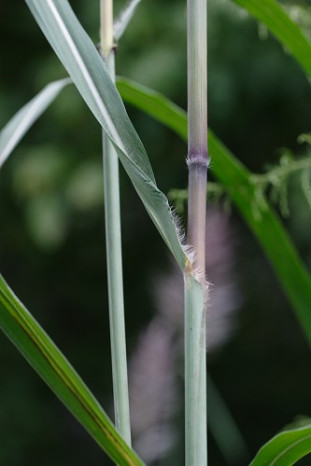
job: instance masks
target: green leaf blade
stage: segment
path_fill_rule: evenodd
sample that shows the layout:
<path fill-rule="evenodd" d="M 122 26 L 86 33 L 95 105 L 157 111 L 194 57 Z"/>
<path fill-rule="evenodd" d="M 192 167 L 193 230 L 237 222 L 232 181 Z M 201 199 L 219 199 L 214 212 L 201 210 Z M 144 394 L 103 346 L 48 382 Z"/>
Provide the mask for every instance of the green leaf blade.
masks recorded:
<path fill-rule="evenodd" d="M 185 140 L 187 139 L 187 122 L 185 126 L 186 112 L 159 93 L 127 78 L 121 77 L 117 77 L 117 87 L 123 99 L 127 102 L 139 108 L 165 125 L 174 131 Z"/>
<path fill-rule="evenodd" d="M 0 169 L 27 131 L 35 122 L 55 99 L 65 86 L 70 83 L 70 79 L 67 78 L 53 82 L 48 85 L 29 102 L 16 113 L 0 132 Z"/>
<path fill-rule="evenodd" d="M 53 48 L 67 70 L 82 96 L 97 119 L 104 129 L 114 146 L 124 167 L 132 181 L 135 188 L 157 228 L 171 250 L 181 269 L 185 267 L 186 257 L 176 229 L 174 218 L 166 198 L 157 186 L 148 157 L 142 144 L 128 117 L 122 101 L 111 79 L 104 63 L 92 42 L 76 18 L 67 0 L 48 0 L 44 2 L 38 2 L 34 0 L 25 0 L 35 18 Z"/>
<path fill-rule="evenodd" d="M 0 327 L 28 361 L 31 365 L 58 397 L 99 444 L 116 463 L 122 465 L 142 465 L 143 463 L 131 449 L 126 445 L 97 401 L 67 360 L 40 326 L 14 294 L 0 274 Z"/>
<path fill-rule="evenodd" d="M 230 151 L 218 140 L 210 130 L 209 135 L 209 144 L 212 161 L 212 166 L 215 174 L 223 183 L 227 190 L 230 197 L 237 207 L 260 244 L 263 250 L 273 267 L 285 294 L 290 301 L 307 338 L 311 343 L 311 312 L 310 308 L 311 298 L 311 277 L 299 256 L 288 234 L 274 210 L 263 196 L 259 200 L 252 182 L 251 173 L 237 161 Z"/>
<path fill-rule="evenodd" d="M 311 44 L 300 29 L 290 18 L 281 6 L 276 0 L 232 0 L 237 4 L 243 7 L 247 10 L 260 21 L 264 23 L 277 38 L 292 54 L 297 60 L 308 75 L 311 76 Z"/>
<path fill-rule="evenodd" d="M 310 425 L 305 427 L 282 432 L 274 437 L 260 449 L 253 461 L 251 462 L 251 466 L 285 466 L 292 465 L 307 455 L 311 453 L 311 429 Z"/>
<path fill-rule="evenodd" d="M 68 2 L 64 0 L 48 0 L 44 2 L 37 2 L 33 0 L 25 0 L 40 27 L 57 55 L 67 70 L 82 96 L 107 134 L 120 149 L 127 153 L 132 153 L 133 161 L 154 181 L 154 176 L 149 161 L 145 156 L 145 151 L 140 140 L 136 134 L 124 108 L 122 101 L 116 92 L 108 71 L 96 48 L 74 14 Z M 135 134 L 135 139 L 131 138 Z"/>
<path fill-rule="evenodd" d="M 118 41 L 122 36 L 126 30 L 134 15 L 137 7 L 139 4 L 141 0 L 130 0 L 123 10 L 121 12 L 117 18 L 114 23 L 114 38 Z"/>

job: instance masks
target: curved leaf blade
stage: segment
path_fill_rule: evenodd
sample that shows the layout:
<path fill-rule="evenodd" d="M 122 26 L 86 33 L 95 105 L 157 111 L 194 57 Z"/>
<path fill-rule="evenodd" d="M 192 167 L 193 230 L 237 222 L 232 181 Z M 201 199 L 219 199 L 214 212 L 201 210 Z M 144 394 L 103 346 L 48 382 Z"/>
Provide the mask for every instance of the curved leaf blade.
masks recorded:
<path fill-rule="evenodd" d="M 0 327 L 8 337 L 15 345 L 36 371 L 100 446 L 117 464 L 126 466 L 130 465 L 134 466 L 144 465 L 138 457 L 125 443 L 95 398 L 79 376 L 50 338 L 14 294 L 0 274 Z"/>
<path fill-rule="evenodd" d="M 298 319 L 309 341 L 311 342 L 311 279 L 287 233 L 274 211 L 265 199 L 259 202 L 254 185 L 251 180 L 251 174 L 218 139 L 209 129 L 208 138 L 209 151 L 211 158 L 211 169 L 215 175 L 223 184 L 232 200 L 257 238 L 274 269 L 283 288 L 296 313 Z M 187 116 L 185 112 L 160 94 L 145 87 L 123 78 L 118 78 L 117 85 L 121 96 L 127 101 L 154 118 L 168 126 L 186 141 L 187 137 Z"/>
<path fill-rule="evenodd" d="M 84 30 L 74 14 L 67 0 L 47 0 L 41 3 L 34 0 L 25 0 L 46 37 L 67 70 L 82 96 L 93 113 L 104 129 L 115 148 L 121 161 L 150 216 L 182 270 L 186 265 L 186 257 L 179 237 L 176 228 L 173 216 L 167 200 L 163 193 L 158 189 L 148 157 L 142 144 L 127 114 L 122 101 L 110 77 L 105 64 L 91 40 Z"/>
<path fill-rule="evenodd" d="M 264 197 L 258 198 L 255 187 L 251 180 L 251 174 L 245 171 L 225 146 L 210 131 L 209 138 L 210 153 L 212 157 L 212 165 L 215 174 L 226 187 L 229 195 L 260 244 L 265 254 L 272 265 L 285 294 L 290 302 L 309 342 L 311 343 L 311 278 L 287 232 L 272 207 Z"/>
<path fill-rule="evenodd" d="M 117 18 L 114 23 L 114 36 L 117 41 L 121 38 L 129 24 L 134 15 L 136 9 L 141 0 L 130 0 L 126 6 L 121 12 Z"/>
<path fill-rule="evenodd" d="M 293 22 L 279 3 L 275 0 L 232 0 L 237 4 L 245 8 L 250 13 L 260 21 L 264 23 L 277 38 L 292 54 L 297 60 L 308 75 L 311 76 L 311 44 L 299 27 Z"/>
<path fill-rule="evenodd" d="M 286 466 L 294 464 L 305 456 L 311 453 L 311 426 L 309 426 L 282 432 L 274 437 L 260 449 L 253 461 L 251 462 L 251 466 Z"/>
<path fill-rule="evenodd" d="M 187 127 L 186 112 L 161 94 L 127 78 L 118 76 L 116 81 L 118 89 L 122 98 L 127 102 L 140 109 L 165 125 L 177 133 L 182 139 L 187 140 Z"/>
<path fill-rule="evenodd" d="M 87 104 L 113 143 L 126 153 L 132 153 L 132 159 L 150 179 L 154 181 L 152 169 L 142 144 L 135 131 L 127 115 L 121 99 L 116 91 L 106 66 L 96 48 L 74 14 L 67 0 L 47 0 L 43 2 L 38 2 L 34 0 L 25 0 L 36 20 L 52 47 L 67 70 Z"/>
<path fill-rule="evenodd" d="M 18 144 L 22 138 L 29 129 L 55 99 L 63 88 L 71 81 L 68 78 L 56 81 L 49 84 L 29 102 L 18 111 L 0 132 L 0 169 L 4 163 Z"/>

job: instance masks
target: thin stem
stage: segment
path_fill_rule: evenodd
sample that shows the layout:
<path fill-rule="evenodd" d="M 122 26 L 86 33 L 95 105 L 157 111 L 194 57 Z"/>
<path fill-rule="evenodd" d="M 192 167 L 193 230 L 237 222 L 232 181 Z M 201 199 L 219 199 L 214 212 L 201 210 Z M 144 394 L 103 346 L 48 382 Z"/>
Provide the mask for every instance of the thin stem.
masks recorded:
<path fill-rule="evenodd" d="M 203 291 L 205 287 L 206 191 L 208 158 L 207 153 L 207 0 L 188 0 L 188 102 L 188 161 L 189 173 L 188 224 L 188 243 L 194 247 L 195 253 L 194 267 L 199 274 Z M 206 318 L 204 305 L 197 306 L 197 302 L 192 289 L 194 285 L 189 280 L 189 270 L 185 275 L 185 383 L 186 451 L 186 466 L 207 466 L 207 424 L 206 401 Z"/>
<path fill-rule="evenodd" d="M 188 38 L 187 43 L 188 83 L 188 130 L 189 156 L 193 159 L 206 163 L 207 159 L 207 38 L 207 0 L 188 0 L 187 21 L 187 34 Z"/>
<path fill-rule="evenodd" d="M 207 466 L 207 431 L 206 408 L 206 355 L 205 334 L 206 330 L 205 325 L 205 311 L 202 305 L 202 288 L 190 273 L 184 273 L 185 293 L 185 428 L 186 466 Z"/>
<path fill-rule="evenodd" d="M 188 29 L 187 33 L 188 39 L 188 115 L 188 150 L 189 184 L 188 227 L 188 242 L 194 246 L 196 251 L 196 266 L 203 275 L 205 268 L 205 239 L 206 185 L 208 158 L 207 155 L 207 0 L 188 0 Z"/>
<path fill-rule="evenodd" d="M 124 312 L 123 282 L 122 261 L 120 197 L 119 190 L 119 168 L 117 155 L 110 141 L 103 131 L 102 137 L 103 141 L 104 187 L 105 207 L 106 250 L 107 258 L 108 284 L 110 329 L 112 361 L 113 383 L 116 427 L 129 445 L 131 444 L 127 366 Z M 113 31 L 113 0 L 101 0 L 101 10 L 100 14 L 101 20 L 100 36 L 101 52 L 109 70 L 111 78 L 115 81 L 115 65 Z"/>
<path fill-rule="evenodd" d="M 106 59 L 112 54 L 113 50 L 114 41 L 113 28 L 113 0 L 100 0 L 100 47 L 102 56 Z M 114 68 L 112 71 L 114 72 Z"/>

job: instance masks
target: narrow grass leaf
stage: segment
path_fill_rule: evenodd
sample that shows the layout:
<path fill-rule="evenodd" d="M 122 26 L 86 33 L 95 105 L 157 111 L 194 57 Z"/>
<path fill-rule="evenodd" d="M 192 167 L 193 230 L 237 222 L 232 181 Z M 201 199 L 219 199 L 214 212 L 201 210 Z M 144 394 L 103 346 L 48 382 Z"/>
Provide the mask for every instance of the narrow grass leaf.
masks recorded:
<path fill-rule="evenodd" d="M 213 437 L 227 464 L 248 464 L 249 453 L 247 445 L 242 434 L 222 396 L 210 375 L 207 373 L 207 399 L 209 419 L 209 430 Z"/>
<path fill-rule="evenodd" d="M 0 169 L 14 149 L 28 130 L 42 114 L 58 95 L 61 90 L 70 82 L 70 79 L 65 79 L 56 81 L 49 84 L 37 95 L 29 102 L 19 110 L 0 132 Z"/>
<path fill-rule="evenodd" d="M 286 295 L 291 303 L 306 336 L 311 344 L 311 311 L 310 307 L 311 297 L 311 278 L 287 232 L 274 210 L 264 197 L 258 197 L 256 189 L 251 180 L 251 174 L 238 162 L 227 148 L 217 139 L 213 133 L 209 131 L 209 148 L 212 159 L 212 169 L 219 180 L 224 184 L 230 197 L 237 207 L 248 225 L 256 237 L 273 267 Z"/>
<path fill-rule="evenodd" d="M 237 4 L 243 7 L 259 20 L 264 23 L 277 38 L 292 54 L 297 60 L 308 75 L 311 76 L 311 44 L 297 24 L 293 22 L 277 0 L 232 0 Z"/>
<path fill-rule="evenodd" d="M 73 80 L 82 96 L 114 145 L 119 157 L 133 184 L 138 194 L 141 198 L 150 216 L 181 268 L 185 267 L 186 259 L 175 225 L 174 219 L 165 196 L 157 187 L 152 169 L 146 152 L 134 128 L 129 119 L 121 99 L 103 61 L 92 42 L 76 18 L 67 0 L 47 0 L 43 2 L 38 2 L 34 0 L 25 0 L 36 20 Z"/>
<path fill-rule="evenodd" d="M 185 120 L 185 111 L 161 94 L 153 90 L 124 77 L 119 76 L 117 79 L 117 87 L 122 98 L 128 103 L 132 104 L 162 123 L 174 131 L 185 140 L 187 139 L 187 120 Z"/>
<path fill-rule="evenodd" d="M 232 200 L 257 238 L 274 269 L 285 293 L 292 305 L 309 341 L 311 342 L 311 279 L 286 231 L 274 211 L 265 199 L 259 200 L 256 194 L 256 189 L 251 180 L 251 173 L 242 165 L 216 136 L 209 129 L 208 138 L 209 153 L 211 157 L 211 169 L 215 175 L 223 184 Z M 117 85 L 122 97 L 127 101 L 172 129 L 186 141 L 187 137 L 187 116 L 185 112 L 161 95 L 144 87 L 131 82 L 122 78 L 118 78 Z"/>
<path fill-rule="evenodd" d="M 282 432 L 274 437 L 260 449 L 250 466 L 286 466 L 294 464 L 307 455 L 311 453 L 311 425 L 300 428 Z"/>
<path fill-rule="evenodd" d="M 0 274 L 0 327 L 42 378 L 100 446 L 119 465 L 130 465 L 134 466 L 144 464 L 126 444 L 114 427 L 102 408 L 76 372 L 50 338 L 14 294 Z"/>
<path fill-rule="evenodd" d="M 121 12 L 117 18 L 114 23 L 114 36 L 116 40 L 119 40 L 124 33 L 134 15 L 136 9 L 141 0 L 130 0 L 126 6 Z"/>

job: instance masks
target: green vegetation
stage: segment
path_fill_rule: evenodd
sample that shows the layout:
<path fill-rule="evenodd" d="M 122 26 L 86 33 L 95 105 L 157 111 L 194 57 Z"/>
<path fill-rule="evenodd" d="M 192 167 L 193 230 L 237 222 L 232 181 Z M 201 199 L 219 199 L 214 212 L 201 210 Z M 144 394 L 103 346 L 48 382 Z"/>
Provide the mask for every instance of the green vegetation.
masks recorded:
<path fill-rule="evenodd" d="M 185 411 L 186 419 L 185 456 L 187 466 L 207 464 L 206 452 L 205 331 L 205 270 L 206 134 L 206 100 L 204 94 L 206 82 L 205 43 L 200 42 L 205 33 L 206 0 L 188 2 L 188 80 L 188 132 L 186 111 L 165 97 L 164 92 L 174 86 L 174 69 L 171 83 L 164 82 L 161 93 L 127 78 L 120 78 L 114 83 L 114 52 L 111 16 L 109 24 L 105 22 L 110 13 L 106 10 L 108 3 L 102 3 L 100 54 L 66 0 L 49 0 L 45 2 L 26 0 L 28 8 L 71 78 L 60 79 L 63 73 L 56 67 L 58 80 L 48 85 L 7 123 L 0 133 L 0 159 L 1 175 L 8 169 L 8 180 L 1 176 L 1 189 L 6 190 L 12 180 L 21 203 L 26 202 L 26 210 L 34 239 L 51 259 L 60 244 L 65 241 L 76 213 L 93 211 L 98 218 L 101 206 L 101 177 L 98 183 L 99 165 L 83 158 L 72 180 L 73 157 L 66 154 L 67 146 L 59 149 L 53 144 L 41 154 L 29 148 L 20 162 L 9 157 L 24 137 L 30 140 L 26 133 L 61 92 L 67 93 L 68 111 L 58 98 L 60 119 L 82 146 L 80 157 L 93 146 L 90 135 L 83 144 L 79 134 L 81 108 L 73 89 L 73 83 L 103 130 L 104 162 L 104 191 L 109 303 L 115 419 L 116 427 L 111 422 L 96 398 L 51 339 L 15 295 L 4 279 L 0 276 L 0 325 L 3 331 L 69 410 L 116 464 L 127 465 L 145 464 L 131 446 L 126 360 L 121 249 L 121 223 L 119 197 L 118 157 L 146 211 L 184 276 L 185 296 Z M 307 146 L 304 157 L 294 158 L 294 150 L 282 149 L 280 160 L 264 174 L 255 173 L 256 167 L 251 158 L 258 142 L 261 152 L 266 145 L 244 135 L 243 162 L 237 159 L 212 130 L 208 130 L 208 151 L 211 158 L 211 173 L 218 181 L 210 185 L 235 206 L 263 249 L 309 343 L 311 339 L 311 277 L 273 203 L 293 220 L 310 216 L 310 143 L 309 128 L 299 126 L 297 117 L 297 138 Z M 157 145 L 150 158 L 122 102 L 130 104 L 130 112 L 140 121 L 135 112 L 139 110 L 174 132 L 185 143 L 188 139 L 189 194 L 187 240 L 197 253 L 194 257 L 185 243 L 166 195 L 158 186 L 152 166 L 160 148 L 168 150 L 163 139 L 156 136 Z M 310 78 L 311 64 L 311 44 L 305 33 L 306 22 L 302 25 L 294 22 L 292 6 L 272 0 L 223 1 L 211 8 L 210 21 L 221 17 L 246 31 L 254 25 L 236 3 L 260 21 L 260 36 L 272 33 L 292 57 L 286 56 L 292 79 L 297 75 L 308 86 L 303 74 Z M 311 452 L 309 419 L 303 427 L 291 426 L 262 446 L 251 465 L 293 464 Z M 211 412 L 211 431 L 227 465 L 249 460 L 243 437 L 213 383 L 214 416 Z M 233 142 L 243 121 L 233 121 L 231 117 L 238 100 L 220 69 L 228 55 L 220 50 L 210 59 L 211 85 L 219 84 L 219 96 L 210 95 L 212 113 L 215 99 L 224 106 L 211 119 L 217 132 L 222 117 L 233 123 L 223 139 Z M 180 184 L 172 163 L 168 158 L 162 165 L 162 182 L 171 192 L 170 199 L 176 200 L 179 213 L 183 213 L 187 192 L 175 188 Z M 96 367 L 93 379 L 108 378 L 107 359 L 96 343 L 92 359 L 87 360 L 86 367 Z M 143 281 L 144 265 L 140 273 L 130 270 L 137 287 L 132 309 L 146 309 Z M 138 2 L 133 0 L 119 18 L 115 36 L 121 37 L 135 13 L 139 16 Z M 84 269 L 82 275 L 85 293 L 80 295 L 87 308 L 98 300 Z M 236 81 L 245 79 L 240 93 L 261 85 L 262 67 L 256 70 L 258 82 L 252 83 L 246 66 L 242 77 L 238 68 Z M 14 283 L 14 276 L 7 265 L 14 250 L 14 241 L 3 255 L 3 275 Z M 149 233 L 140 255 L 153 267 Z M 74 294 L 75 280 L 64 275 L 64 296 Z M 89 337 L 85 333 L 92 316 L 87 313 L 83 316 L 81 344 L 85 345 Z M 264 291 L 263 305 L 273 302 L 275 283 Z M 180 446 L 167 464 L 184 464 Z M 1 206 L 10 223 L 18 209 Z M 88 241 L 81 243 L 86 255 L 92 254 L 92 244 Z M 184 7 L 176 0 L 170 7 L 174 13 Z M 269 46 L 271 70 L 276 42 Z M 27 291 L 26 265 L 22 270 L 22 283 Z M 265 57 L 265 40 L 259 38 L 261 55 Z M 311 15 L 310 6 L 299 4 L 306 16 Z M 207 345 L 213 328 L 207 318 Z M 50 131 L 43 129 L 39 139 L 41 145 Z M 294 191 L 290 185 L 298 179 L 302 189 Z M 250 338 L 259 338 L 256 329 L 246 331 Z M 222 441 L 222 431 L 226 431 L 233 443 Z M 279 388 L 286 389 L 288 383 L 296 385 L 293 376 Z M 286 84 L 276 80 L 275 89 L 283 86 L 287 98 Z M 255 273 L 250 283 L 260 283 L 261 277 Z M 259 341 L 258 352 L 264 353 L 264 339 Z M 137 257 L 135 252 L 129 259 L 131 270 Z M 16 461 L 9 459 L 8 465 L 20 464 L 22 456 Z M 155 460 L 166 461 L 166 451 Z M 98 342 L 108 338 L 101 330 Z M 163 69 L 167 69 L 170 58 L 165 64 L 165 56 L 159 55 L 164 61 Z M 132 227 L 134 212 L 127 212 Z M 180 332 L 173 326 L 174 341 Z M 309 235 L 301 236 L 309 247 Z M 70 450 L 68 458 L 74 462 L 74 452 Z M 218 460 L 211 457 L 209 463 L 216 466 Z M 142 22 L 136 34 L 144 33 Z M 151 52 L 144 60 L 157 58 Z M 180 27 L 177 18 L 171 29 Z M 144 322 L 143 312 L 139 312 L 139 321 Z M 301 70 L 294 66 L 293 58 L 299 63 Z M 258 451 L 257 440 L 251 451 Z M 74 264 L 75 273 L 78 274 L 79 264 Z M 242 396 L 246 387 L 238 386 Z M 269 159 L 261 158 L 260 167 Z M 112 31 L 105 36 L 105 26 Z M 71 331 L 74 316 L 69 318 Z M 294 348 L 290 353 L 299 359 Z M 171 139 L 180 149 L 184 146 Z M 46 282 L 52 283 L 53 272 Z M 41 280 L 38 276 L 38 298 Z M 31 247 L 27 258 L 31 263 Z M 253 399 L 248 410 L 256 405 Z M 91 461 L 91 452 L 84 456 Z M 213 252 L 207 247 L 207 257 Z M 217 414 L 222 426 L 217 426 Z M 95 391 L 101 393 L 100 383 Z M 194 14 L 202 7 L 201 15 Z M 217 81 L 217 67 L 221 80 Z M 250 360 L 245 367 L 253 367 Z M 282 116 L 280 107 L 276 114 Z"/>

